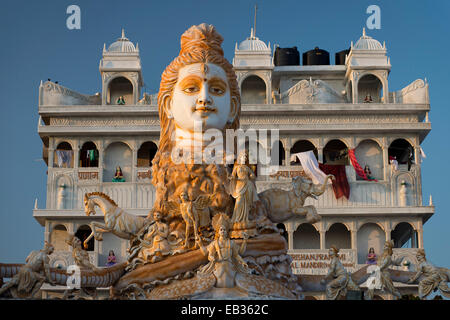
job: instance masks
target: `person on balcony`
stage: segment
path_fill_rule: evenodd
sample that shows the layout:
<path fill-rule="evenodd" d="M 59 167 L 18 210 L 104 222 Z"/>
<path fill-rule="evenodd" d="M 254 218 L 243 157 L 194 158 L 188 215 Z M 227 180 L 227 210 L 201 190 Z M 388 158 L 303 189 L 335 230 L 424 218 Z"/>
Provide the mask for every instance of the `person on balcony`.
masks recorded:
<path fill-rule="evenodd" d="M 116 169 L 115 175 L 113 179 L 112 178 L 112 182 L 125 182 L 125 178 L 123 176 L 122 170 L 120 166 L 117 166 Z"/>

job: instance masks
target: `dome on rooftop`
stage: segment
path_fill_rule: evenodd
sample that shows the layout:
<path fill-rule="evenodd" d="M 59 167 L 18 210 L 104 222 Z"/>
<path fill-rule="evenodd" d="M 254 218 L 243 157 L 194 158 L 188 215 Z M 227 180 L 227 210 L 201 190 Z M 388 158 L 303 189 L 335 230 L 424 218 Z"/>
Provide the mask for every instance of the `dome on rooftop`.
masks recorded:
<path fill-rule="evenodd" d="M 250 37 L 243 41 L 239 44 L 238 50 L 253 51 L 265 51 L 269 50 L 268 46 L 262 41 L 254 35 L 253 28 L 252 28 Z"/>
<path fill-rule="evenodd" d="M 363 28 L 363 34 L 353 47 L 353 49 L 362 50 L 380 50 L 384 49 L 380 42 L 376 40 L 371 37 L 366 35 L 365 30 L 365 28 Z"/>
<path fill-rule="evenodd" d="M 107 51 L 110 52 L 136 52 L 136 49 L 134 45 L 129 39 L 125 37 L 124 31 L 122 28 L 122 34 L 121 38 L 119 38 L 109 46 Z"/>

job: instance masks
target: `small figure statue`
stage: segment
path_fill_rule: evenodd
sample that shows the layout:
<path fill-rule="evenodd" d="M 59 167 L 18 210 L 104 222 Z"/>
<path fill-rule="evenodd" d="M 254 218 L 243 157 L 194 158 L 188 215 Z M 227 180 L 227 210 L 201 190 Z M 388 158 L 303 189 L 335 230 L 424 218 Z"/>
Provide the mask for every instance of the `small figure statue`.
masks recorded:
<path fill-rule="evenodd" d="M 117 263 L 115 254 L 113 250 L 110 250 L 108 256 L 106 266 L 109 267 L 110 267 L 116 264 Z"/>
<path fill-rule="evenodd" d="M 69 244 L 72 248 L 72 256 L 76 265 L 83 269 L 83 268 L 86 269 L 96 271 L 97 267 L 93 265 L 90 261 L 88 252 L 82 248 L 82 243 L 80 239 L 73 234 L 70 234 L 66 240 L 66 243 Z"/>
<path fill-rule="evenodd" d="M 331 259 L 330 265 L 328 273 L 325 278 L 320 281 L 321 284 L 325 284 L 327 279 L 334 278 L 326 286 L 326 296 L 327 300 L 336 300 L 340 296 L 345 297 L 347 293 L 347 289 L 354 290 L 359 290 L 359 288 L 353 281 L 350 275 L 343 266 L 340 261 L 338 254 L 339 250 L 336 246 L 331 246 L 329 250 L 329 255 Z"/>
<path fill-rule="evenodd" d="M 396 156 L 389 156 L 389 162 L 391 166 L 391 170 L 393 171 L 397 171 L 398 169 L 398 162 L 396 158 Z"/>
<path fill-rule="evenodd" d="M 367 94 L 364 100 L 364 103 L 369 103 L 373 102 L 372 98 L 370 94 Z"/>
<path fill-rule="evenodd" d="M 125 101 L 123 96 L 119 96 L 119 98 L 117 100 L 117 104 L 120 105 L 125 105 Z"/>
<path fill-rule="evenodd" d="M 96 274 L 100 270 L 90 262 L 89 255 L 87 251 L 82 248 L 82 243 L 80 239 L 73 234 L 69 234 L 68 238 L 66 239 L 66 243 L 72 247 L 72 256 L 76 265 L 82 270 L 88 270 L 96 272 Z M 81 298 L 94 299 L 97 297 L 97 293 L 96 288 L 88 288 L 82 287 L 80 288 L 66 289 L 62 299 L 77 299 Z"/>
<path fill-rule="evenodd" d="M 371 247 L 367 256 L 366 264 L 371 265 L 376 265 L 377 263 L 377 257 L 376 255 L 373 247 Z"/>
<path fill-rule="evenodd" d="M 399 193 L 399 206 L 407 206 L 407 192 L 408 194 L 407 188 L 407 184 L 405 180 L 402 180 L 400 184 Z"/>
<path fill-rule="evenodd" d="M 419 299 L 425 299 L 432 291 L 440 290 L 441 294 L 450 299 L 450 289 L 447 284 L 447 282 L 450 282 L 450 270 L 445 268 L 438 268 L 436 267 L 426 260 L 426 257 L 424 249 L 419 249 L 417 252 L 416 257 L 419 263 L 417 267 L 417 272 L 415 276 L 411 278 L 408 282 L 410 284 L 414 283 L 422 274 L 423 278 L 419 283 Z"/>
<path fill-rule="evenodd" d="M 59 187 L 58 185 L 57 202 L 57 208 L 60 209 L 66 209 L 66 202 L 67 194 L 66 187 L 65 183 L 62 183 Z"/>
<path fill-rule="evenodd" d="M 232 197 L 236 199 L 233 215 L 231 219 L 232 223 L 240 223 L 247 224 L 249 221 L 249 212 L 253 205 L 253 203 L 259 200 L 254 180 L 255 179 L 255 175 L 251 169 L 246 165 L 247 155 L 244 150 L 240 155 L 239 160 L 233 169 L 231 177 L 230 189 Z"/>
<path fill-rule="evenodd" d="M 244 236 L 244 240 L 240 247 L 236 244 L 234 240 L 231 240 L 228 234 L 230 227 L 230 221 L 228 216 L 222 212 L 214 216 L 212 222 L 215 233 L 215 239 L 205 248 L 202 244 L 200 239 L 196 240 L 203 254 L 208 257 L 209 263 L 200 269 L 200 273 L 207 274 L 213 273 L 216 279 L 216 287 L 221 288 L 231 288 L 235 287 L 235 278 L 237 273 L 249 274 L 250 270 L 248 266 L 241 256 L 245 251 L 248 237 Z"/>
<path fill-rule="evenodd" d="M 153 215 L 154 219 L 154 223 L 150 226 L 148 232 L 144 237 L 143 242 L 144 247 L 140 253 L 140 257 L 147 261 L 155 262 L 160 260 L 163 256 L 170 252 L 170 246 L 167 238 L 169 234 L 169 227 L 166 223 L 162 221 L 162 216 L 160 211 L 154 211 Z"/>
<path fill-rule="evenodd" d="M 53 253 L 54 249 L 53 245 L 45 241 L 44 248 L 39 251 L 32 251 L 26 259 L 26 264 L 22 266 L 17 274 L 0 289 L 0 297 L 8 290 L 13 298 L 37 298 L 40 289 L 43 283 L 48 282 L 53 286 L 57 284 L 52 280 L 50 273 L 49 256 Z"/>
<path fill-rule="evenodd" d="M 371 174 L 372 174 L 370 169 L 368 165 L 367 164 L 364 168 L 364 172 L 366 175 L 367 179 L 371 180 L 375 180 L 374 179 Z"/>
<path fill-rule="evenodd" d="M 400 266 L 404 258 L 402 257 L 395 259 L 392 258 L 394 244 L 392 240 L 390 241 L 386 241 L 383 249 L 383 253 L 378 262 L 379 271 L 381 288 L 382 290 L 386 291 L 400 299 L 402 295 L 394 286 L 389 272 L 389 266 Z M 374 293 L 374 289 L 369 288 L 366 293 L 365 300 L 372 300 Z"/>
<path fill-rule="evenodd" d="M 190 201 L 189 196 L 187 192 L 183 192 L 180 194 L 181 204 L 174 201 L 170 201 L 166 202 L 166 206 L 169 211 L 175 212 L 179 211 L 181 214 L 186 226 L 185 233 L 185 241 L 184 246 L 186 249 L 190 247 L 189 246 L 190 230 L 193 228 L 195 239 L 199 237 L 198 233 L 199 221 L 199 212 L 205 209 L 210 205 L 211 201 L 211 197 L 207 195 L 201 195 L 197 197 L 194 201 Z"/>
<path fill-rule="evenodd" d="M 122 170 L 120 166 L 118 166 L 117 165 L 116 170 L 113 180 L 112 178 L 112 182 L 125 182 L 124 176 L 123 175 Z"/>

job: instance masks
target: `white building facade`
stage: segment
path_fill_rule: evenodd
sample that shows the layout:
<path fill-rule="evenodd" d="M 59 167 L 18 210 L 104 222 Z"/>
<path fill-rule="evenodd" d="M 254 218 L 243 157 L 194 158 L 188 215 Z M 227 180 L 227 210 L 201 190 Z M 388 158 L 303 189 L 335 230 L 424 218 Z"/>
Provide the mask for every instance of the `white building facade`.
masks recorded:
<path fill-rule="evenodd" d="M 309 224 L 302 218 L 295 218 L 278 226 L 285 231 L 294 273 L 323 274 L 327 272 L 327 249 L 333 244 L 340 248 L 344 265 L 352 271 L 364 266 L 369 248 L 374 248 L 376 254 L 381 255 L 384 242 L 393 239 L 395 244 L 394 255 L 407 255 L 409 261 L 414 263 L 416 248 L 423 248 L 423 224 L 434 214 L 434 206 L 422 199 L 421 144 L 431 129 L 428 115 L 430 108 L 427 82 L 419 79 L 399 91 L 389 91 L 389 75 L 391 68 L 386 47 L 365 34 L 349 49 L 344 64 L 334 65 L 328 64 L 280 65 L 274 60 L 274 51 L 252 32 L 251 36 L 236 46 L 233 63 L 241 90 L 242 110 L 240 123 L 244 130 L 251 128 L 279 130 L 279 142 L 260 144 L 267 150 L 278 148 L 280 155 L 271 163 L 280 165 L 278 172 L 269 176 L 261 175 L 262 166 L 257 165 L 257 187 L 259 192 L 275 187 L 289 190 L 293 176 L 303 174 L 301 166 L 290 155 L 312 150 L 320 163 L 339 175 L 339 184 L 335 189 L 330 185 L 318 200 L 308 199 L 307 204 L 315 205 L 322 218 L 320 222 Z M 70 250 L 64 240 L 68 233 L 75 233 L 83 240 L 90 232 L 88 224 L 94 220 L 103 220 L 101 215 L 86 217 L 82 200 L 85 193 L 99 191 L 106 193 L 128 212 L 145 216 L 152 207 L 156 191 L 151 183 L 151 161 L 158 148 L 160 131 L 156 95 L 142 94 L 143 80 L 139 48 L 123 35 L 104 51 L 99 67 L 102 81 L 102 92 L 91 96 L 81 94 L 49 81 L 41 84 L 39 91 L 39 118 L 38 132 L 43 142 L 43 157 L 48 165 L 47 196 L 45 208 L 35 208 L 33 215 L 45 229 L 45 240 L 52 242 L 57 250 L 52 256 L 52 266 L 66 266 L 72 263 Z M 93 262 L 101 267 L 105 265 L 109 250 L 114 250 L 119 262 L 126 260 L 127 242 L 106 233 L 103 241 L 91 240 L 89 250 Z M 353 150 L 357 160 L 362 167 L 368 166 L 375 181 L 364 180 L 357 174 L 349 158 L 349 150 Z M 125 182 L 111 182 L 118 165 L 122 170 Z M 402 293 L 415 292 L 416 286 L 401 286 Z M 324 293 L 312 292 L 307 296 L 322 299 Z M 392 164 L 394 157 L 399 165 Z"/>

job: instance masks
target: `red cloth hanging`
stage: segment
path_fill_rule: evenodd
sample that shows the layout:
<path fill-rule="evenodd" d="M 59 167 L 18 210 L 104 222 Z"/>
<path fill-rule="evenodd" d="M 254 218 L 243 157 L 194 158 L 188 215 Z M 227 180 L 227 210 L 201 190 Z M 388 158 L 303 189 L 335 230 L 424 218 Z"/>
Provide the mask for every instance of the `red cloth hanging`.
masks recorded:
<path fill-rule="evenodd" d="M 377 182 L 377 180 L 375 179 L 369 179 L 364 171 L 358 162 L 355 155 L 355 149 L 349 149 L 349 150 L 348 154 L 353 167 L 358 175 L 359 176 L 365 180 L 369 181 L 373 181 Z"/>
<path fill-rule="evenodd" d="M 349 200 L 350 192 L 350 187 L 347 178 L 345 169 L 345 165 L 331 165 L 319 163 L 319 168 L 326 174 L 330 174 L 334 175 L 335 179 L 336 180 L 332 180 L 332 185 L 333 189 L 336 199 L 338 199 L 344 196 Z"/>

